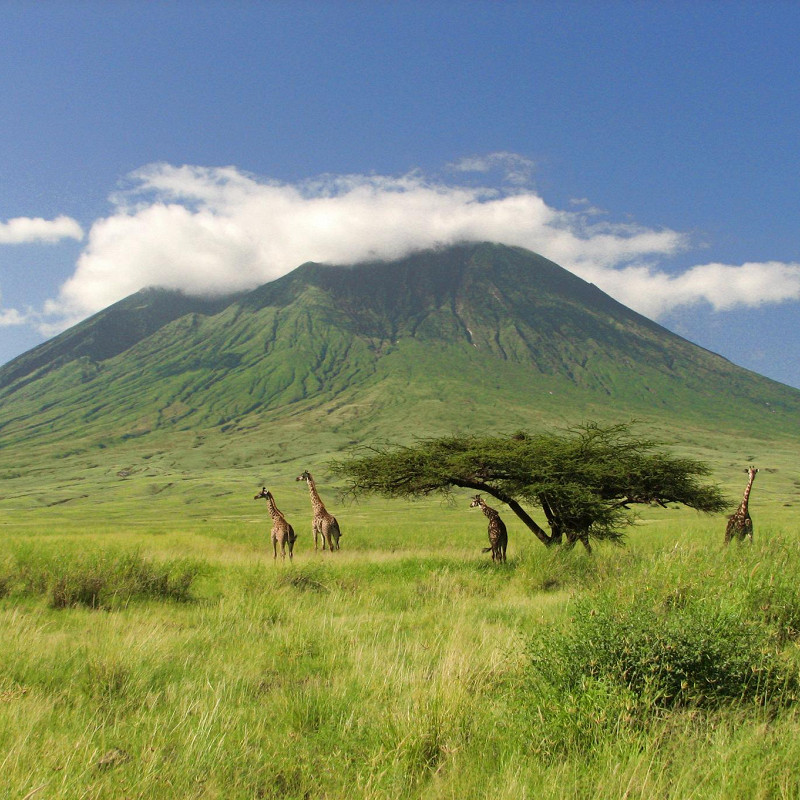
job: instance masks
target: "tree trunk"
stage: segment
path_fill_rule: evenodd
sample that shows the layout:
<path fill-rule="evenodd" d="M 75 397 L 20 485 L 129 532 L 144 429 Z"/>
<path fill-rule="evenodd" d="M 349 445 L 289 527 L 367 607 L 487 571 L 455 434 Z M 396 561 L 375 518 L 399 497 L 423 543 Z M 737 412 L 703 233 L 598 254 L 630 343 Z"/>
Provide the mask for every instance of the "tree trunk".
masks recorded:
<path fill-rule="evenodd" d="M 567 546 L 571 548 L 579 541 L 583 544 L 588 553 L 593 553 L 592 548 L 590 543 L 588 534 L 584 533 L 578 533 L 568 530 L 565 531 L 561 519 L 556 511 L 551 504 L 547 495 L 543 493 L 539 497 L 539 501 L 548 520 L 548 523 L 552 531 L 551 542 L 561 544 L 565 534 L 567 541 Z"/>
<path fill-rule="evenodd" d="M 562 544 L 563 540 L 563 531 L 558 518 L 551 505 L 548 498 L 545 494 L 539 494 L 539 502 L 547 519 L 551 532 L 549 545 Z"/>
<path fill-rule="evenodd" d="M 567 546 L 570 548 L 574 547 L 579 541 L 583 544 L 587 552 L 591 554 L 593 551 L 587 534 L 580 534 L 571 532 L 567 534 Z"/>
<path fill-rule="evenodd" d="M 509 507 L 544 544 L 548 547 L 561 541 L 556 540 L 554 536 L 549 536 L 527 513 L 516 500 L 511 498 L 503 500 Z"/>
<path fill-rule="evenodd" d="M 552 536 L 548 535 L 513 497 L 508 496 L 489 485 L 478 481 L 460 481 L 453 484 L 464 488 L 468 488 L 488 494 L 506 504 L 518 517 L 534 534 L 540 541 L 548 547 L 561 542 L 560 535 L 557 539 Z"/>

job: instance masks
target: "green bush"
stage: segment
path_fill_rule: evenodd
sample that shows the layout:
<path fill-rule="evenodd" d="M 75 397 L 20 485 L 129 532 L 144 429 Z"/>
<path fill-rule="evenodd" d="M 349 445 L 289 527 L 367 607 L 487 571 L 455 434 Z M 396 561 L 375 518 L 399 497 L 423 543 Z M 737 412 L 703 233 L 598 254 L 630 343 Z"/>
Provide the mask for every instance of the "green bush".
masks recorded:
<path fill-rule="evenodd" d="M 110 608 L 124 604 L 134 599 L 152 599 L 186 601 L 190 599 L 190 587 L 200 571 L 200 564 L 186 561 L 156 563 L 143 558 L 137 553 L 117 555 L 98 554 L 66 564 L 54 575 L 50 590 L 50 604 L 56 608 L 75 606 L 85 606 L 93 608 Z"/>
<path fill-rule="evenodd" d="M 76 554 L 20 554 L 0 580 L 0 595 L 33 596 L 45 596 L 52 608 L 84 607 L 109 609 L 124 605 L 133 600 L 145 600 L 149 599 L 183 601 L 191 600 L 191 586 L 202 571 L 201 563 L 185 560 L 155 562 L 143 557 L 137 552 L 91 552 Z"/>
<path fill-rule="evenodd" d="M 277 578 L 276 583 L 277 587 L 290 587 L 299 591 L 306 591 L 314 593 L 326 593 L 330 591 L 330 587 L 326 581 L 324 571 L 315 565 L 305 565 L 290 572 L 283 574 Z"/>
<path fill-rule="evenodd" d="M 596 599 L 577 602 L 570 626 L 564 629 L 545 631 L 529 644 L 528 652 L 534 673 L 564 693 L 579 692 L 587 681 L 602 683 L 631 695 L 644 708 L 670 708 L 684 706 L 707 708 L 740 701 L 764 705 L 770 703 L 784 704 L 796 700 L 799 688 L 797 675 L 781 658 L 771 642 L 767 628 L 743 617 L 738 611 L 716 607 L 712 600 L 686 600 L 681 603 L 652 604 L 652 598 L 633 597 L 626 605 L 610 595 L 599 595 Z"/>

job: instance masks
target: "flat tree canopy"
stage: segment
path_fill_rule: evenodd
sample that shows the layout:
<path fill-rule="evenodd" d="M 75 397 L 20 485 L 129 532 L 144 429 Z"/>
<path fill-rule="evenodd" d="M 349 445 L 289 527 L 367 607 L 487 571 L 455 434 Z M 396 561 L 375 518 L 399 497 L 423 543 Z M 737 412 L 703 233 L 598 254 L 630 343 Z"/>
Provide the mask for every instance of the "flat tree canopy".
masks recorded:
<path fill-rule="evenodd" d="M 509 436 L 454 435 L 417 440 L 413 445 L 388 445 L 358 448 L 348 459 L 331 462 L 331 470 L 348 481 L 347 494 L 375 493 L 392 498 L 408 498 L 436 493 L 449 494 L 454 487 L 465 488 L 491 495 L 508 506 L 545 545 L 582 543 L 590 550 L 590 539 L 622 542 L 625 528 L 636 520 L 630 507 L 635 504 L 680 504 L 705 512 L 720 512 L 728 505 L 719 488 L 702 481 L 711 471 L 702 461 L 673 456 L 659 442 L 634 435 L 630 423 L 606 426 L 590 423 L 564 431 L 543 433 L 519 432 Z M 534 520 L 520 503 L 538 507 L 545 518 L 549 532 Z"/>

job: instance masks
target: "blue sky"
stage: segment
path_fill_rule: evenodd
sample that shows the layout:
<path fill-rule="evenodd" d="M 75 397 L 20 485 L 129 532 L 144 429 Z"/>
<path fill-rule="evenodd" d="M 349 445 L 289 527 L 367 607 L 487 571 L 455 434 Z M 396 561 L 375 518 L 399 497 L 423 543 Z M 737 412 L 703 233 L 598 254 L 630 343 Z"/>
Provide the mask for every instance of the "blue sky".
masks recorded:
<path fill-rule="evenodd" d="M 102 2 L 0 2 L 0 98 L 0 364 L 143 285 L 159 284 L 205 293 L 257 286 L 308 260 L 344 262 L 468 238 L 494 239 L 531 248 L 593 282 L 616 298 L 695 342 L 767 376 L 800 388 L 800 157 L 800 68 L 796 54 L 800 3 L 780 2 L 344 2 Z"/>

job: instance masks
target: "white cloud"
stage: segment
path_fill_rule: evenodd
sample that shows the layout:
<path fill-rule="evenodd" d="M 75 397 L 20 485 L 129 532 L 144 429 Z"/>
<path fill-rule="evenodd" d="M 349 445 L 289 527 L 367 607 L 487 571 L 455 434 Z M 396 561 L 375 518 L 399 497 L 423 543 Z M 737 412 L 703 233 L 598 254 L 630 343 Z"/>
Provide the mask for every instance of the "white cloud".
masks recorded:
<path fill-rule="evenodd" d="M 447 166 L 454 172 L 471 173 L 487 173 L 498 170 L 502 173 L 505 181 L 513 185 L 523 186 L 528 184 L 532 176 L 535 166 L 534 161 L 515 153 L 503 151 L 481 156 L 466 157 Z"/>
<path fill-rule="evenodd" d="M 5 222 L 0 222 L 0 244 L 54 243 L 63 239 L 71 239 L 80 240 L 84 237 L 82 227 L 73 219 L 65 216 L 60 216 L 53 220 L 46 220 L 42 218 L 30 218 L 20 217 L 11 219 Z"/>
<path fill-rule="evenodd" d="M 604 290 L 629 306 L 652 318 L 660 317 L 677 307 L 696 305 L 703 303 L 710 305 L 715 311 L 727 311 L 737 307 L 754 307 L 800 299 L 800 264 L 776 262 L 746 263 L 739 266 L 714 263 L 696 266 L 674 277 L 645 267 L 634 267 L 605 273 L 598 278 L 604 282 Z"/>
<path fill-rule="evenodd" d="M 30 321 L 28 318 L 17 310 L 12 308 L 4 309 L 0 308 L 0 328 L 23 325 Z"/>
<path fill-rule="evenodd" d="M 345 264 L 367 259 L 399 257 L 414 250 L 466 240 L 488 240 L 522 246 L 539 253 L 592 282 L 627 305 L 654 318 L 677 306 L 707 301 L 717 310 L 800 297 L 800 265 L 774 263 L 731 265 L 705 264 L 675 276 L 657 268 L 659 263 L 690 247 L 687 235 L 676 231 L 600 221 L 596 209 L 563 211 L 552 208 L 534 191 L 515 187 L 510 191 L 442 183 L 415 172 L 398 177 L 374 175 L 323 176 L 296 184 L 262 180 L 234 168 L 158 165 L 147 167 L 131 175 L 128 190 L 113 197 L 114 213 L 93 223 L 74 273 L 44 309 L 49 330 L 68 325 L 150 284 L 198 294 L 217 294 L 255 287 L 283 275 L 305 261 Z M 510 154 L 493 154 L 485 164 L 510 162 Z"/>
<path fill-rule="evenodd" d="M 0 303 L 0 328 L 24 325 L 30 321 L 29 317 L 26 315 L 13 308 L 3 308 Z"/>

